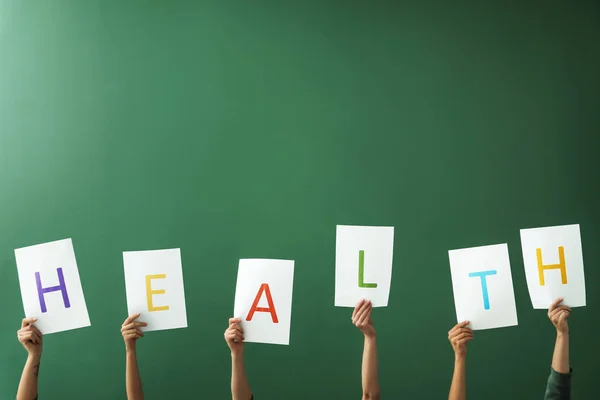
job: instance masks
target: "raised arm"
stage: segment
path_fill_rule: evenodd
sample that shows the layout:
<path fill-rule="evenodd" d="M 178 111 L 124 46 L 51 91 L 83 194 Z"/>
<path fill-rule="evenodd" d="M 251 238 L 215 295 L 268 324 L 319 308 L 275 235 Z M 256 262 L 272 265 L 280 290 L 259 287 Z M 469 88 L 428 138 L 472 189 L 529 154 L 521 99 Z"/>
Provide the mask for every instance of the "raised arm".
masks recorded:
<path fill-rule="evenodd" d="M 244 364 L 244 339 L 243 330 L 239 324 L 242 321 L 239 319 L 231 318 L 229 321 L 229 325 L 224 334 L 225 339 L 231 351 L 232 365 L 231 387 L 232 397 L 233 400 L 252 400 L 253 396 L 248 381 Z"/>
<path fill-rule="evenodd" d="M 557 335 L 553 355 L 551 372 L 547 384 L 545 399 L 550 400 L 566 400 L 570 399 L 571 385 L 571 371 L 569 357 L 569 329 L 567 321 L 570 315 L 570 308 L 561 304 L 563 299 L 559 298 L 549 307 L 548 316 L 554 326 L 555 326 Z"/>
<path fill-rule="evenodd" d="M 23 319 L 21 329 L 17 332 L 18 340 L 28 352 L 28 356 L 21 377 L 16 398 L 18 400 L 38 400 L 38 375 L 42 352 L 42 334 L 33 324 L 37 321 L 36 317 Z"/>
<path fill-rule="evenodd" d="M 141 315 L 138 313 L 127 318 L 122 325 L 121 332 L 125 343 L 126 351 L 126 391 L 128 400 L 144 400 L 144 395 L 137 361 L 136 346 L 137 340 L 144 335 L 140 328 L 147 325 L 146 323 L 137 321 L 137 318 Z"/>
<path fill-rule="evenodd" d="M 362 400 L 380 400 L 380 388 L 378 378 L 378 369 L 376 339 L 376 335 L 371 316 L 372 306 L 372 302 L 362 299 L 355 308 L 352 315 L 352 321 L 354 325 L 360 329 L 364 336 L 364 342 L 362 364 L 362 385 L 363 391 Z"/>
<path fill-rule="evenodd" d="M 454 326 L 448 333 L 448 338 L 453 348 L 455 354 L 454 371 L 449 396 L 449 400 L 466 400 L 466 364 L 467 342 L 473 339 L 473 333 L 471 329 L 467 328 L 469 321 L 465 321 Z"/>

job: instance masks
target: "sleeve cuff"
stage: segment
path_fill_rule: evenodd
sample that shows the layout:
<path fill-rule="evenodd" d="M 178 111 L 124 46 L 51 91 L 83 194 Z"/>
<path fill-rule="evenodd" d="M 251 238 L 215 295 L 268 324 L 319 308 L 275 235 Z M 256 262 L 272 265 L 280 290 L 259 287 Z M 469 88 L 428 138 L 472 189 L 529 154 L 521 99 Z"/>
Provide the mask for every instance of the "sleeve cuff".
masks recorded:
<path fill-rule="evenodd" d="M 572 369 L 571 367 L 569 373 L 566 374 L 560 373 L 556 371 L 551 367 L 550 380 L 551 380 L 558 386 L 564 387 L 565 386 L 570 386 L 572 373 Z"/>

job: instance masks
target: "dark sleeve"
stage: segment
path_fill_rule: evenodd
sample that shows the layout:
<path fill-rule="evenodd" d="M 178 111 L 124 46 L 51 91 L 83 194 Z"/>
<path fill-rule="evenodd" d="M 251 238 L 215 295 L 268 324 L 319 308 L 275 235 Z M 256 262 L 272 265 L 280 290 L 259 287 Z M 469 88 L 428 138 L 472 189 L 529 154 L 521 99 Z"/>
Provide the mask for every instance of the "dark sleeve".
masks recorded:
<path fill-rule="evenodd" d="M 567 374 L 562 374 L 557 372 L 552 368 L 547 383 L 545 395 L 545 400 L 571 400 L 571 380 L 572 370 Z"/>

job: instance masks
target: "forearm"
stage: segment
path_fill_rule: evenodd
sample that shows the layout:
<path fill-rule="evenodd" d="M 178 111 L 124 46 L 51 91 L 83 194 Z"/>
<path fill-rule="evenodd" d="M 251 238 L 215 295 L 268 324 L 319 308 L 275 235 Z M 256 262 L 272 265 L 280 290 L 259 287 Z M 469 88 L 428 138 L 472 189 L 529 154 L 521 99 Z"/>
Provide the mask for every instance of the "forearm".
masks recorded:
<path fill-rule="evenodd" d="M 570 372 L 569 349 L 569 333 L 557 333 L 557 335 L 552 361 L 552 368 L 557 372 L 563 374 L 567 374 Z"/>
<path fill-rule="evenodd" d="M 463 357 L 455 357 L 454 371 L 450 391 L 449 396 L 449 400 L 466 400 L 466 359 Z"/>
<path fill-rule="evenodd" d="M 143 400 L 144 398 L 143 390 L 138 365 L 136 352 L 133 348 L 126 351 L 126 384 L 127 400 Z"/>
<path fill-rule="evenodd" d="M 244 362 L 243 353 L 238 354 L 232 354 L 232 373 L 231 384 L 232 400 L 251 400 L 252 394 L 248 381 L 245 369 Z"/>
<path fill-rule="evenodd" d="M 380 388 L 378 378 L 378 365 L 377 358 L 376 337 L 374 336 L 365 336 L 362 364 L 362 377 L 363 399 L 371 399 L 376 400 L 380 398 Z"/>
<path fill-rule="evenodd" d="M 16 398 L 18 400 L 34 400 L 38 398 L 38 375 L 41 356 L 37 356 L 29 355 L 23 370 Z"/>

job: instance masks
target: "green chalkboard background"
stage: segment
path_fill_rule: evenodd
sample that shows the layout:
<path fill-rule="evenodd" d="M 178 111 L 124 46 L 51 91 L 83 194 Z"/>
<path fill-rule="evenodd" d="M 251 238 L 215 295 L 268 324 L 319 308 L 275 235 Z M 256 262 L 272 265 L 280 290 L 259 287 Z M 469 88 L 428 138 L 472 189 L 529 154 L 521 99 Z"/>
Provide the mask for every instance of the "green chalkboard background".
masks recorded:
<path fill-rule="evenodd" d="M 596 397 L 600 320 L 599 295 L 600 183 L 600 4 L 593 1 L 282 1 L 0 0 L 0 399 L 13 398 L 25 355 L 15 336 L 23 314 L 13 249 L 69 237 L 73 239 L 92 327 L 46 336 L 40 379 L 40 399 L 124 399 L 124 349 L 119 330 L 126 313 L 122 251 L 181 247 L 190 328 L 148 334 L 139 345 L 139 359 L 147 399 L 226 399 L 229 395 L 230 357 L 222 336 L 232 310 L 238 259 L 248 257 L 283 258 L 296 260 L 291 346 L 248 344 L 246 361 L 251 385 L 259 399 L 360 399 L 361 334 L 350 324 L 351 309 L 333 307 L 335 224 L 395 225 L 394 273 L 389 308 L 374 310 L 380 354 L 380 382 L 385 399 L 440 399 L 447 396 L 454 360 L 446 335 L 455 322 L 447 249 L 508 242 L 520 326 L 480 332 L 469 346 L 468 394 L 477 399 L 542 398 L 555 336 L 543 310 L 532 310 L 525 282 L 519 236 L 519 228 L 581 223 L 589 306 L 574 310 L 571 323 L 575 398 L 590 399 Z"/>

